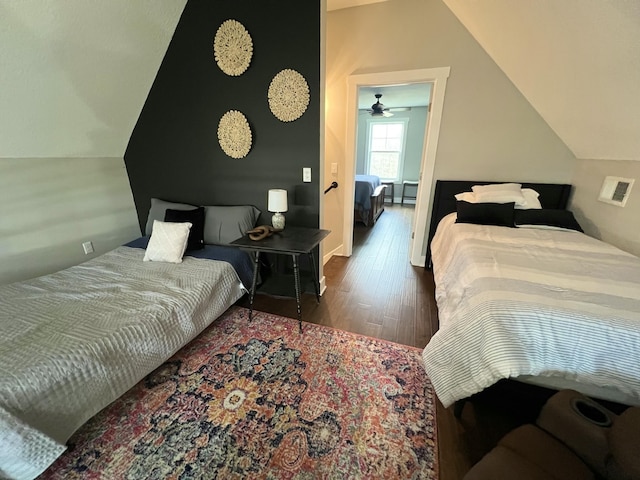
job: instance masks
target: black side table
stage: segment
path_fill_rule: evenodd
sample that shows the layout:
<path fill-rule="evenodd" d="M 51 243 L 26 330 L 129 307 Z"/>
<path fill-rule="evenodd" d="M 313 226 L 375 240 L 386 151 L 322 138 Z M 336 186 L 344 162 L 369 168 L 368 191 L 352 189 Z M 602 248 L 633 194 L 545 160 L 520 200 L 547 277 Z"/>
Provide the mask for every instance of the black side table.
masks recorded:
<path fill-rule="evenodd" d="M 255 252 L 253 277 L 250 293 L 250 313 L 249 320 L 252 320 L 253 305 L 259 268 L 260 253 L 267 252 L 276 254 L 291 255 L 293 260 L 295 291 L 297 306 L 297 315 L 299 323 L 300 333 L 302 333 L 302 318 L 300 298 L 300 278 L 298 258 L 301 254 L 308 254 L 313 271 L 313 281 L 318 303 L 320 302 L 320 288 L 313 250 L 330 232 L 329 230 L 289 226 L 283 230 L 261 240 L 257 241 L 252 240 L 246 235 L 234 241 L 229 245 L 238 247 Z"/>

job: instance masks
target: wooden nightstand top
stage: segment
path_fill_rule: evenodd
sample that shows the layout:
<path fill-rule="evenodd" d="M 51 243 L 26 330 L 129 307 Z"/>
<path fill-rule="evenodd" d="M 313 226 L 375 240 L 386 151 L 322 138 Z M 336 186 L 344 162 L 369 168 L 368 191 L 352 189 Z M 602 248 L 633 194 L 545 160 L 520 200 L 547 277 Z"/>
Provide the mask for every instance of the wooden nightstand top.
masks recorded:
<path fill-rule="evenodd" d="M 246 235 L 232 242 L 230 245 L 247 249 L 264 252 L 270 252 L 286 254 L 302 254 L 311 252 L 330 232 L 329 230 L 303 227 L 288 226 L 282 232 L 275 232 L 270 236 L 258 241 L 252 240 Z"/>

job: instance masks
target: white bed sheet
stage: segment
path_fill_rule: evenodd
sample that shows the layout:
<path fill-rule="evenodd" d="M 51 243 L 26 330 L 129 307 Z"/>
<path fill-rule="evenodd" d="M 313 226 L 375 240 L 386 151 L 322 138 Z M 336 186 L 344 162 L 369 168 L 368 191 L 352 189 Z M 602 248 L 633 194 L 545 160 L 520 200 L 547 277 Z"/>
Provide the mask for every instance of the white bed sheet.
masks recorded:
<path fill-rule="evenodd" d="M 439 398 L 445 407 L 489 387 L 501 379 L 527 375 L 536 377 L 537 383 L 561 385 L 565 381 L 613 392 L 615 397 L 628 399 L 629 403 L 640 404 L 640 258 L 578 232 L 512 228 L 455 223 L 455 213 L 441 220 L 432 243 L 433 263 L 440 327 L 423 351 L 424 365 Z"/>
<path fill-rule="evenodd" d="M 65 449 L 64 444 L 83 423 L 120 396 L 192 339 L 243 295 L 244 290 L 236 272 L 227 262 L 185 257 L 181 264 L 143 262 L 144 250 L 123 246 L 83 264 L 46 276 L 0 287 L 0 457 L 0 477 L 29 479 L 41 474 Z"/>

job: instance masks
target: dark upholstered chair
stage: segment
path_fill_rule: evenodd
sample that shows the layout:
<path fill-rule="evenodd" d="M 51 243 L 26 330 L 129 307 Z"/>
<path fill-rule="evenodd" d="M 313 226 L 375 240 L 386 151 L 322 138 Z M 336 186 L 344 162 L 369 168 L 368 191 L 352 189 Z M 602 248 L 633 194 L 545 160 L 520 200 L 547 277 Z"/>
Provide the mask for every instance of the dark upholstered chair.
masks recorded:
<path fill-rule="evenodd" d="M 548 480 L 552 479 L 563 480 L 592 480 L 596 478 L 589 468 L 569 449 L 556 439 L 534 425 L 528 424 L 517 428 L 502 438 L 496 447 L 484 456 L 482 460 L 471 469 L 463 479 L 468 480 L 497 480 L 501 479 L 530 480 Z"/>
<path fill-rule="evenodd" d="M 640 407 L 630 407 L 618 416 L 594 401 L 573 390 L 563 390 L 552 396 L 543 407 L 535 425 L 529 424 L 517 428 L 503 437 L 495 448 L 491 451 L 466 474 L 465 480 L 513 479 L 522 480 L 578 480 L 587 479 L 632 480 L 640 479 Z"/>

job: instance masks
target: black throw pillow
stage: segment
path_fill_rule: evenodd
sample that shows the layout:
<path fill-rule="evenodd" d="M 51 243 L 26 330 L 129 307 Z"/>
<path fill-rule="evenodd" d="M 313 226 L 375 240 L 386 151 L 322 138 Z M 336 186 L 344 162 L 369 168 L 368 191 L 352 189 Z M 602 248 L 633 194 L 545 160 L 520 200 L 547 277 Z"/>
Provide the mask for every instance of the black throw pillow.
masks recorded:
<path fill-rule="evenodd" d="M 165 215 L 164 221 L 177 223 L 188 222 L 192 223 L 188 239 L 187 250 L 198 250 L 204 248 L 204 232 L 205 210 L 203 206 L 192 210 L 179 210 L 167 209 Z"/>
<path fill-rule="evenodd" d="M 514 227 L 514 208 L 515 202 L 505 203 L 472 203 L 464 201 L 456 201 L 457 216 L 456 223 L 465 223 L 500 226 L 510 227 Z"/>
<path fill-rule="evenodd" d="M 530 209 L 526 210 L 516 210 L 515 217 L 515 222 L 516 226 L 523 225 L 543 225 L 579 231 L 583 233 L 583 230 L 575 218 L 572 212 L 568 210 L 556 209 Z"/>

